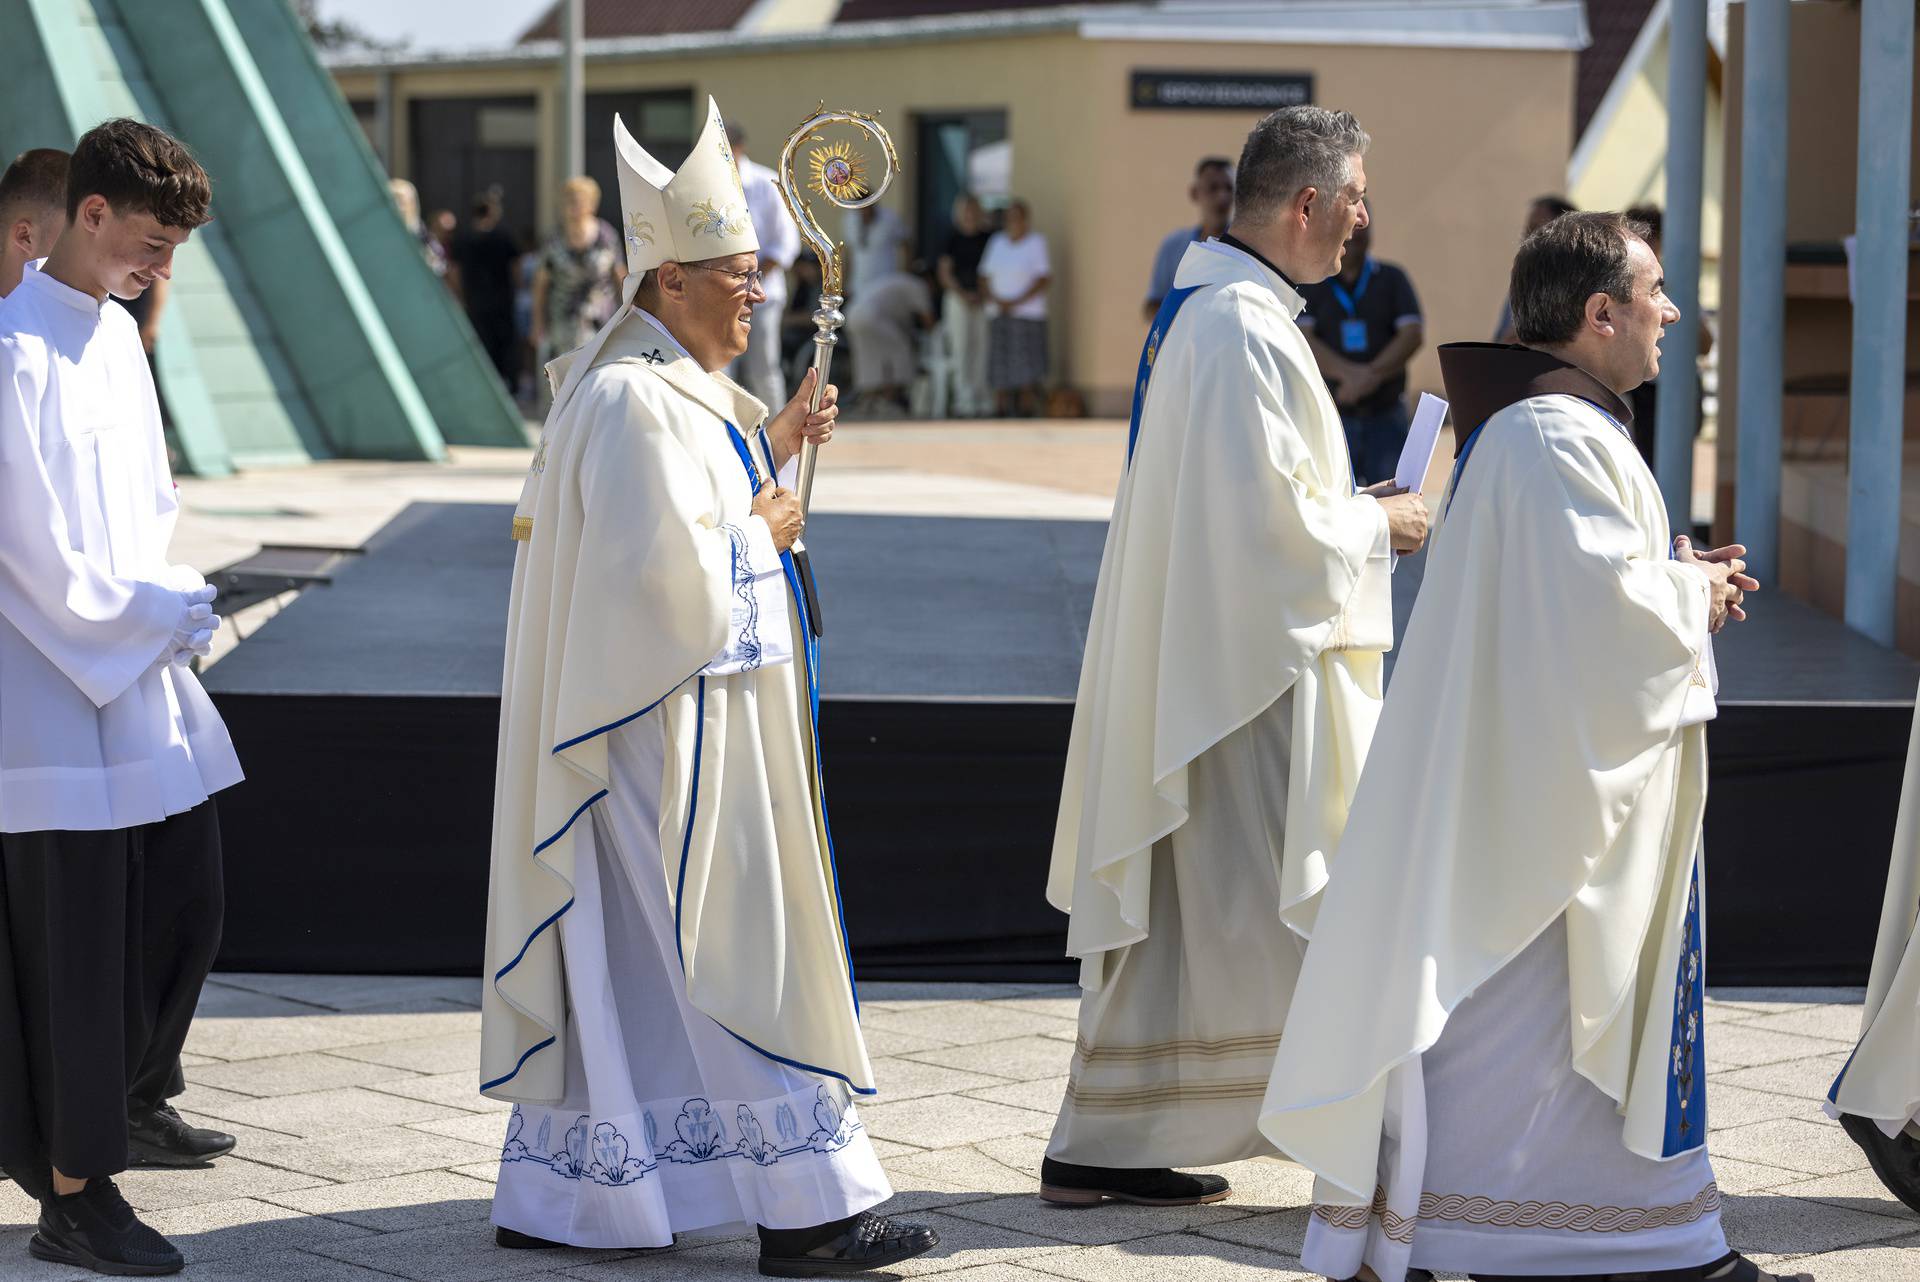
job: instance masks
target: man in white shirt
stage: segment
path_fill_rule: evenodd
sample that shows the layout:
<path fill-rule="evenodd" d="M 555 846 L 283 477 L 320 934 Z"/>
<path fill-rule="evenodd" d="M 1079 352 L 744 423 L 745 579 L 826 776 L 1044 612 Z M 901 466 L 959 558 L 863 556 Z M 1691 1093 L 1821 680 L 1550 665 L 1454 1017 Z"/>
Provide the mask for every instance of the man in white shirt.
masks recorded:
<path fill-rule="evenodd" d="M 732 364 L 731 375 L 755 397 L 770 407 L 786 403 L 786 380 L 781 365 L 781 323 L 788 298 L 785 271 L 793 265 L 801 249 L 799 231 L 786 208 L 773 170 L 748 159 L 746 131 L 735 121 L 726 124 L 727 138 L 733 149 L 750 221 L 759 240 L 762 301 L 754 305 L 752 326 L 746 352 Z"/>
<path fill-rule="evenodd" d="M 183 1257 L 130 1210 L 111 1179 L 129 1163 L 129 1128 L 186 1129 L 164 1100 L 180 1088 L 175 1070 L 204 978 L 217 952 L 223 908 L 219 830 L 211 794 L 242 779 L 226 728 L 186 664 L 206 651 L 217 622 L 203 578 L 164 556 L 179 507 L 167 463 L 155 393 L 134 321 L 112 298 L 131 298 L 169 276 L 173 252 L 208 216 L 210 181 L 185 148 L 158 129 L 124 118 L 105 123 L 81 138 L 70 164 L 67 231 L 0 306 L 0 1162 L 44 1208 L 29 1250 L 35 1257 L 122 1275 L 177 1272 Z"/>
<path fill-rule="evenodd" d="M 45 257 L 66 226 L 66 190 L 69 153 L 53 148 L 36 148 L 20 153 L 0 177 L 0 272 L 0 298 L 6 297 L 19 283 L 27 263 Z"/>

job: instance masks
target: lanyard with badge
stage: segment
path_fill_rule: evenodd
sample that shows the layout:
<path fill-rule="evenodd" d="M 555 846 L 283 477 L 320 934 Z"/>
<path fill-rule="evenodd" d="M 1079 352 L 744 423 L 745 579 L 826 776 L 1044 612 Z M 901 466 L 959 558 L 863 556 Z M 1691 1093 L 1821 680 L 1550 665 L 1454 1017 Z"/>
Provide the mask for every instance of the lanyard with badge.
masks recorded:
<path fill-rule="evenodd" d="M 1328 281 L 1333 293 L 1347 315 L 1340 323 L 1339 340 L 1341 352 L 1349 357 L 1364 354 L 1368 345 L 1368 327 L 1366 321 L 1358 315 L 1358 305 L 1364 297 L 1374 271 L 1374 262 L 1369 258 L 1363 265 L 1353 292 L 1349 293 L 1337 276 Z"/>

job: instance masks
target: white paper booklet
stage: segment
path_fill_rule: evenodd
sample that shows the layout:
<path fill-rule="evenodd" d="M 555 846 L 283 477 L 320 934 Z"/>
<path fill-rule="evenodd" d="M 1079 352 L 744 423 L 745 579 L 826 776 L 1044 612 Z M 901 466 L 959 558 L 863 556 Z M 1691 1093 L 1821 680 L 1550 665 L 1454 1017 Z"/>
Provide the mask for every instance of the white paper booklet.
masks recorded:
<path fill-rule="evenodd" d="M 1422 488 L 1449 405 L 1447 401 L 1428 393 L 1422 393 L 1396 467 L 1395 484 L 1406 491 L 1417 492 Z"/>

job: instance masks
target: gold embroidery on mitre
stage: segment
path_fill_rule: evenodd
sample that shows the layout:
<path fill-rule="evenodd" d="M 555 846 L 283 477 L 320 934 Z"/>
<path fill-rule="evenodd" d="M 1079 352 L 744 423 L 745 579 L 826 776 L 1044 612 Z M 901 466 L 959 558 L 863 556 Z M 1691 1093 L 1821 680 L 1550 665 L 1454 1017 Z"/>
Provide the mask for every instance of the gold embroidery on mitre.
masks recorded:
<path fill-rule="evenodd" d="M 717 238 L 739 235 L 746 229 L 748 218 L 744 205 L 733 202 L 721 203 L 713 199 L 696 203 L 687 218 L 687 225 L 695 235 L 705 235 Z"/>
<path fill-rule="evenodd" d="M 641 247 L 654 244 L 657 233 L 655 225 L 638 213 L 632 213 L 627 216 L 626 240 L 637 250 Z"/>
<path fill-rule="evenodd" d="M 515 516 L 512 522 L 512 538 L 517 541 L 530 541 L 533 530 L 533 518 L 525 516 Z"/>

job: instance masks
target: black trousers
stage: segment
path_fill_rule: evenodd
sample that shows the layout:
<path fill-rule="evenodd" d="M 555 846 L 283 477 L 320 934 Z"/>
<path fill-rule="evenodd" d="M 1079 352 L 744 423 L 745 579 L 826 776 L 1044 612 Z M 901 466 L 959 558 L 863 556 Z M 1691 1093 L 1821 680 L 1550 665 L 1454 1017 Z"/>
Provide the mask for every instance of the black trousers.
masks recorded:
<path fill-rule="evenodd" d="M 216 805 L 211 801 L 157 823 L 124 830 L 0 833 L 0 1164 L 31 1192 L 43 1187 L 49 1165 L 74 1179 L 110 1176 L 126 1169 L 128 1110 L 150 1109 L 185 1088 L 177 1065 L 204 981 L 218 950 L 224 911 L 221 848 Z"/>

